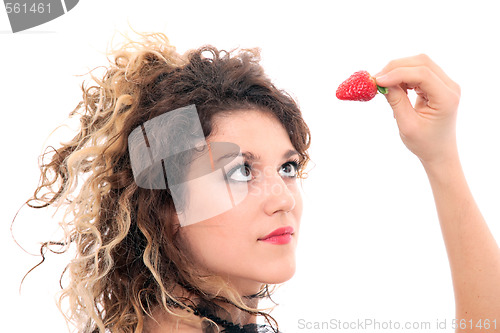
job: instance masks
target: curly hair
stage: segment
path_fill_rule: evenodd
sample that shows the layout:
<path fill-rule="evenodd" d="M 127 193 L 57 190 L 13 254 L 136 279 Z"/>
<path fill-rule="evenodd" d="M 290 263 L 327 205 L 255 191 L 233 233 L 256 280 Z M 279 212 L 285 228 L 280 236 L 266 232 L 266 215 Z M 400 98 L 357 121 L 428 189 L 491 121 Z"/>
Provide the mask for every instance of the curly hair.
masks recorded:
<path fill-rule="evenodd" d="M 204 134 L 208 138 L 212 131 L 212 119 L 216 113 L 246 109 L 256 109 L 274 114 L 286 130 L 294 147 L 299 153 L 301 171 L 309 160 L 310 133 L 297 104 L 287 93 L 276 88 L 261 68 L 259 49 L 224 51 L 208 45 L 180 55 L 163 34 L 143 34 L 139 41 L 129 41 L 113 52 L 102 79 L 91 74 L 92 86 L 87 87 L 82 83 L 83 99 L 69 116 L 79 118 L 80 126 L 76 135 L 72 140 L 43 154 L 40 160 L 41 180 L 33 195 L 26 203 L 31 207 L 38 208 L 47 206 L 64 207 L 64 216 L 60 222 L 65 232 L 63 243 L 66 251 L 73 245 L 77 254 L 62 273 L 68 275 L 68 283 L 61 292 L 58 304 L 70 304 L 66 316 L 67 320 L 74 323 L 80 332 L 144 332 L 145 316 L 151 316 L 152 310 L 159 308 L 179 317 L 179 308 L 185 310 L 186 317 L 200 315 L 192 301 L 173 292 L 181 287 L 205 301 L 219 300 L 254 315 L 264 316 L 268 323 L 277 326 L 276 321 L 264 311 L 245 305 L 241 297 L 219 277 L 203 275 L 190 258 L 177 236 L 179 225 L 174 222 L 175 208 L 168 190 L 153 190 L 140 188 L 134 181 L 127 144 L 129 134 L 144 122 L 166 112 L 195 103 Z M 270 296 L 268 286 L 264 284 L 258 296 Z M 210 295 L 208 286 L 218 286 L 219 293 Z M 46 242 L 41 247 L 49 248 L 54 243 Z M 204 317 L 204 323 L 211 322 L 210 318 Z"/>

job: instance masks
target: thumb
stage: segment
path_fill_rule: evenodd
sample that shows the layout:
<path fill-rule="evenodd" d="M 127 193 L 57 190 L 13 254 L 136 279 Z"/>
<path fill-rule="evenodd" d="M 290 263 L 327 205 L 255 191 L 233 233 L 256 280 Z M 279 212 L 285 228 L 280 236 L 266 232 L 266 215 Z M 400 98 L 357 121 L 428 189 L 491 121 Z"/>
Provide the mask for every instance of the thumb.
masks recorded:
<path fill-rule="evenodd" d="M 405 90 L 400 86 L 395 86 L 387 88 L 389 92 L 385 96 L 389 104 L 393 110 L 394 116 L 398 122 L 407 122 L 412 120 L 415 115 L 413 107 L 411 103 Z"/>

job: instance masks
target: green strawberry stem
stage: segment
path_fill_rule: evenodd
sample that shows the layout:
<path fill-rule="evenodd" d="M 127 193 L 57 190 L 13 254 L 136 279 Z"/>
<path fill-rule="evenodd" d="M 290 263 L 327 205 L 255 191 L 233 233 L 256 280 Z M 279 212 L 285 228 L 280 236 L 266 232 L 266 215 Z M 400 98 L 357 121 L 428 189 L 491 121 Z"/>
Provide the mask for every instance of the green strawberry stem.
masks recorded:
<path fill-rule="evenodd" d="M 382 87 L 377 85 L 377 90 L 382 94 L 386 94 L 388 93 L 388 89 L 386 87 Z"/>

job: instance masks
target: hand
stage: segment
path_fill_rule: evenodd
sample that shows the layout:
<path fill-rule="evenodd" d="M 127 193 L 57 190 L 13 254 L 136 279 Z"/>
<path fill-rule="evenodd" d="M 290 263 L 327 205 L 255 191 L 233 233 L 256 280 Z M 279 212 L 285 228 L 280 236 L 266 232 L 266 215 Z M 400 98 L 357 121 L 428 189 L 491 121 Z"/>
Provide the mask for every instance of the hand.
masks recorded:
<path fill-rule="evenodd" d="M 460 95 L 460 87 L 453 81 L 426 55 L 420 55 L 412 57 L 393 60 L 379 73 L 375 76 L 378 86 L 388 87 L 388 94 L 385 95 L 393 110 L 399 129 L 401 138 L 410 151 L 417 155 L 424 165 L 438 163 L 451 158 L 459 158 L 456 143 L 456 118 Z M 407 89 L 414 89 L 418 96 L 414 106 L 411 103 L 407 95 Z"/>

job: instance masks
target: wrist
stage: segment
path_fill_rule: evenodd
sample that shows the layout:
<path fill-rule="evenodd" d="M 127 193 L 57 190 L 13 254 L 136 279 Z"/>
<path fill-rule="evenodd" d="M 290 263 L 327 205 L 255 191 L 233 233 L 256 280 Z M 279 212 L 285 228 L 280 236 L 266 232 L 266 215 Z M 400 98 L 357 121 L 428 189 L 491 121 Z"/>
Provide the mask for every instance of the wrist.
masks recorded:
<path fill-rule="evenodd" d="M 436 158 L 430 160 L 426 160 L 420 159 L 421 162 L 428 176 L 431 181 L 438 179 L 445 181 L 447 180 L 452 181 L 458 177 L 463 174 L 462 168 L 458 153 L 459 152 L 455 151 L 447 154 L 443 154 Z"/>
<path fill-rule="evenodd" d="M 425 146 L 429 147 L 421 155 L 417 155 L 423 166 L 427 170 L 439 169 L 446 168 L 454 167 L 460 164 L 457 142 L 455 136 L 451 136 L 447 138 L 440 138 L 433 141 L 436 142 L 440 142 L 440 144 L 435 146 L 431 150 L 432 143 L 429 143 Z"/>

